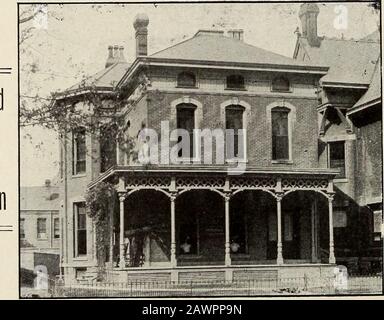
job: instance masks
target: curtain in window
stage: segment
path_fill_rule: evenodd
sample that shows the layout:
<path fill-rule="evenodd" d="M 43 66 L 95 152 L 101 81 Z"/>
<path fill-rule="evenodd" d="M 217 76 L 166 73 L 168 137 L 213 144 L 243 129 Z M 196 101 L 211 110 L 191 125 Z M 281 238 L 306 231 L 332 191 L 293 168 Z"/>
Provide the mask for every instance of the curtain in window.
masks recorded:
<path fill-rule="evenodd" d="M 86 169 L 86 138 L 85 129 L 79 129 L 73 132 L 73 140 L 72 144 L 73 150 L 73 174 L 85 173 Z"/>
<path fill-rule="evenodd" d="M 226 145 L 226 150 L 227 158 L 231 159 L 232 158 L 243 158 L 244 155 L 242 151 L 244 151 L 243 141 L 238 130 L 243 129 L 243 118 L 244 108 L 240 106 L 229 106 L 226 109 L 225 117 L 226 115 L 226 129 L 230 129 L 234 130 L 234 134 L 233 141 L 227 134 Z"/>
<path fill-rule="evenodd" d="M 76 204 L 77 226 L 77 255 L 83 255 L 87 254 L 87 238 L 86 219 L 86 215 L 85 204 L 81 203 L 82 204 Z"/>
<path fill-rule="evenodd" d="M 46 230 L 46 219 L 44 218 L 38 218 L 37 221 L 37 237 L 40 239 L 45 239 L 47 237 Z"/>
<path fill-rule="evenodd" d="M 272 156 L 273 160 L 289 160 L 289 138 L 288 121 L 288 117 L 289 109 L 284 108 L 280 108 L 275 111 L 276 107 L 272 112 Z"/>
<path fill-rule="evenodd" d="M 179 157 L 193 157 L 194 153 L 194 134 L 193 130 L 195 129 L 195 106 L 190 104 L 182 104 L 177 107 L 177 129 L 184 129 L 189 133 L 190 143 L 189 156 L 184 148 L 180 149 L 179 153 Z M 178 142 L 182 141 L 180 136 Z"/>

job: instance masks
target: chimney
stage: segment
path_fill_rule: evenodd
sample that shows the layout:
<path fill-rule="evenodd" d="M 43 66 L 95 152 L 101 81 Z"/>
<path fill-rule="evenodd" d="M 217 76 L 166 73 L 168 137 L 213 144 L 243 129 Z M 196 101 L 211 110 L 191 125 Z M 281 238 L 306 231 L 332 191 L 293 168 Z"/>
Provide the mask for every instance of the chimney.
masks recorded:
<path fill-rule="evenodd" d="M 320 47 L 320 39 L 317 33 L 317 17 L 319 13 L 319 6 L 315 3 L 305 3 L 300 6 L 299 16 L 301 21 L 302 27 L 302 36 L 307 39 L 310 46 L 315 47 Z"/>
<path fill-rule="evenodd" d="M 244 33 L 243 29 L 230 29 L 232 30 L 228 30 L 228 33 L 229 37 L 242 41 L 243 41 L 243 35 Z"/>
<path fill-rule="evenodd" d="M 51 186 L 51 182 L 50 179 L 46 179 L 45 182 L 45 187 L 49 188 Z"/>
<path fill-rule="evenodd" d="M 119 48 L 119 61 L 122 62 L 126 62 L 124 55 L 124 48 L 125 47 L 121 46 Z"/>
<path fill-rule="evenodd" d="M 115 63 L 115 61 L 113 53 L 113 46 L 109 45 L 111 46 L 108 46 L 108 57 L 106 63 L 105 68 L 107 68 L 113 64 Z"/>
<path fill-rule="evenodd" d="M 148 31 L 147 27 L 149 23 L 149 19 L 147 15 L 142 13 L 143 14 L 140 14 L 136 15 L 133 25 L 135 29 L 136 47 L 136 57 L 141 56 L 147 56 L 148 50 Z"/>

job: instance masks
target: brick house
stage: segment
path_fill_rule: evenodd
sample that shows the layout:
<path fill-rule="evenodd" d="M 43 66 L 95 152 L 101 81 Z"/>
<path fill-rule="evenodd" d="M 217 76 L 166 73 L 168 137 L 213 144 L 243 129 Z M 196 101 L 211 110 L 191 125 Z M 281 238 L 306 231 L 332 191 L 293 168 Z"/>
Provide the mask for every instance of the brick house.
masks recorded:
<path fill-rule="evenodd" d="M 338 196 L 334 187 L 334 178 L 340 174 L 340 167 L 330 168 L 322 153 L 322 146 L 319 142 L 319 83 L 329 74 L 329 64 L 285 57 L 245 43 L 242 30 L 231 30 L 226 34 L 218 30 L 199 30 L 192 38 L 153 54 L 148 54 L 148 16 L 139 14 L 134 21 L 136 40 L 136 60 L 131 64 L 126 63 L 121 46 L 110 47 L 106 68 L 83 83 L 72 87 L 56 97 L 56 102 L 84 108 L 83 97 L 91 90 L 98 92 L 107 108 L 116 98 L 126 102 L 119 112 L 125 117 L 125 135 L 136 138 L 138 151 L 146 150 L 147 140 L 139 140 L 143 128 L 153 129 L 167 142 L 164 121 L 170 130 L 183 129 L 192 135 L 186 157 L 184 149 L 177 151 L 178 163 L 171 163 L 165 149 L 160 149 L 158 156 L 164 161 L 143 165 L 129 155 L 122 145 L 111 138 L 105 145 L 94 135 L 81 128 L 62 137 L 61 178 L 63 231 L 63 263 L 65 278 L 71 281 L 96 272 L 99 267 L 96 252 L 97 235 L 94 221 L 86 214 L 85 192 L 105 182 L 114 184 L 117 192 L 116 204 L 109 214 L 109 242 L 105 245 L 108 252 L 106 268 L 124 281 L 145 280 L 165 281 L 202 280 L 239 280 L 257 277 L 276 277 L 317 276 L 331 274 L 336 261 L 333 224 L 334 202 Z M 213 159 L 224 149 L 224 161 L 207 164 L 203 161 L 208 149 L 194 129 L 230 129 L 235 132 L 233 141 L 225 136 L 225 146 L 215 143 L 212 153 Z M 303 4 L 301 14 L 308 18 L 313 16 L 310 8 Z M 179 140 L 171 140 L 171 146 Z"/>
<path fill-rule="evenodd" d="M 321 37 L 317 36 L 316 21 L 319 9 L 315 3 L 302 6 L 299 14 L 303 25 L 302 34 L 298 33 L 294 57 L 298 61 L 309 61 L 330 66 L 328 73 L 319 81 L 319 104 L 317 108 L 319 116 L 319 162 L 332 168 L 337 168 L 341 171 L 334 180 L 336 194 L 334 205 L 335 250 L 338 263 L 347 265 L 352 272 L 379 272 L 382 268 L 382 244 L 380 235 L 382 192 L 382 154 L 381 143 L 382 139 L 380 65 L 380 35 L 377 31 L 359 40 L 352 40 Z"/>
<path fill-rule="evenodd" d="M 32 270 L 38 265 L 45 265 L 51 274 L 59 274 L 59 263 L 61 243 L 61 231 L 59 211 L 59 187 L 51 185 L 50 180 L 46 180 L 45 186 L 27 187 L 21 187 L 20 192 L 20 250 L 21 268 Z"/>

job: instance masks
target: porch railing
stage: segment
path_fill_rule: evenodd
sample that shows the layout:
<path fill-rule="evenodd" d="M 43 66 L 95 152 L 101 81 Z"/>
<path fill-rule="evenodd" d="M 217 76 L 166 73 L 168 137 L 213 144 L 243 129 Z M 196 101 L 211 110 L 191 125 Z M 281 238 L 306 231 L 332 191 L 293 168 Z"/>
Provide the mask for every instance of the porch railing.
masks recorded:
<path fill-rule="evenodd" d="M 379 275 L 364 277 L 349 277 L 347 286 L 343 288 L 337 288 L 334 277 L 308 277 L 308 276 L 292 278 L 273 279 L 269 278 L 235 281 L 228 282 L 224 281 L 184 281 L 178 282 L 164 281 L 142 282 L 137 281 L 133 282 L 101 282 L 91 281 L 86 284 L 76 284 L 66 285 L 62 282 L 55 282 L 50 289 L 51 295 L 59 297 L 188 297 L 211 296 L 261 296 L 270 295 L 274 296 L 285 295 L 315 295 L 382 294 L 382 276 Z"/>

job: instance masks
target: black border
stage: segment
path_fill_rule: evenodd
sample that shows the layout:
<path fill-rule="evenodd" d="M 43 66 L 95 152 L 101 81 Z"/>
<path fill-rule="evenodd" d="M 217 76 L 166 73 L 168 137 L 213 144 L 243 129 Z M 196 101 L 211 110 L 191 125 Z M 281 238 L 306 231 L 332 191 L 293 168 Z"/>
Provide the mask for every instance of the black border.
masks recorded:
<path fill-rule="evenodd" d="M 78 2 L 74 1 L 62 2 L 17 2 L 17 46 L 18 68 L 17 78 L 18 84 L 17 93 L 18 91 L 18 188 L 18 238 L 17 236 L 18 244 L 18 291 L 20 300 L 31 300 L 21 296 L 20 275 L 21 266 L 20 251 L 20 241 L 19 237 L 20 231 L 20 140 L 20 55 L 19 40 L 20 34 L 19 13 L 20 5 L 42 4 L 53 5 L 90 5 L 94 4 L 107 5 L 113 4 L 140 5 L 160 5 L 164 4 L 168 5 L 187 4 L 185 5 L 204 4 L 215 4 L 219 5 L 226 4 L 261 4 L 278 3 L 282 4 L 299 3 L 346 3 L 351 4 L 380 2 L 380 51 L 381 63 L 383 63 L 382 48 L 383 43 L 382 26 L 382 11 L 381 0 L 365 1 L 367 0 L 357 1 L 350 1 L 346 0 L 342 1 L 327 0 L 321 1 L 316 0 L 310 1 L 277 1 L 273 0 L 255 1 L 242 0 L 230 1 L 214 1 L 210 0 L 200 1 L 184 1 L 177 0 L 173 1 L 162 1 L 142 2 L 138 1 L 126 2 L 122 1 Z M 290 300 L 298 300 L 295 298 L 312 298 L 325 299 L 333 297 L 341 299 L 360 297 L 366 298 L 373 297 L 384 297 L 384 265 L 383 263 L 382 294 L 351 294 L 309 295 L 274 295 L 252 296 L 226 296 L 218 297 L 206 296 L 179 298 L 181 297 L 167 296 L 154 298 L 154 297 L 147 298 L 143 297 L 61 297 L 43 298 L 40 300 L 85 300 L 89 299 L 100 300 L 106 299 L 111 300 L 134 300 L 136 301 L 145 299 L 149 303 L 157 302 L 171 299 L 178 303 L 185 301 L 195 300 L 197 305 L 197 301 L 204 299 L 206 303 L 217 303 L 220 301 L 234 298 L 239 301 L 238 305 L 249 300 L 274 299 L 287 298 Z M 383 140 L 383 123 L 381 120 L 382 139 L 381 143 L 382 153 L 382 164 L 384 159 Z M 382 256 L 384 260 L 384 240 L 382 237 L 381 244 L 383 249 Z M 383 71 L 381 67 L 381 88 L 383 88 Z M 381 94 L 381 105 L 384 100 Z M 382 190 L 384 185 L 382 174 Z"/>

